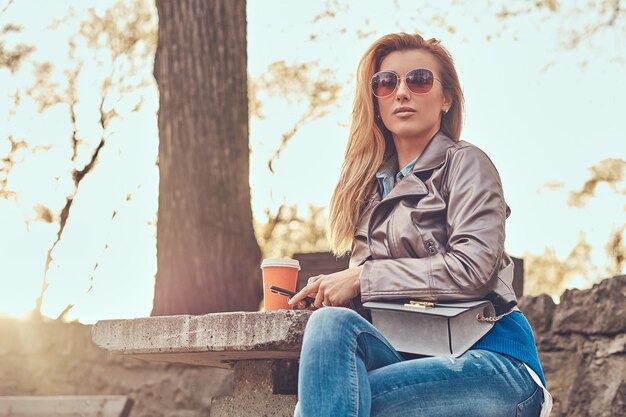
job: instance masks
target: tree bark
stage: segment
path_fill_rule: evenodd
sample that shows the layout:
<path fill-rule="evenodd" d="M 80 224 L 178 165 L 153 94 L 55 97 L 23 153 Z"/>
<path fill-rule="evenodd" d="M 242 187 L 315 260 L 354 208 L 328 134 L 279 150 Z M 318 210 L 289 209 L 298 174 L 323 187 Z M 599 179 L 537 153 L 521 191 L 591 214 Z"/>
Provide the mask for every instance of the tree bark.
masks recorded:
<path fill-rule="evenodd" d="M 249 176 L 246 28 L 245 0 L 156 0 L 159 18 L 159 35 L 154 71 L 160 93 L 158 120 L 160 141 L 159 152 L 160 183 L 157 234 L 157 250 L 158 266 L 152 315 L 197 314 L 226 311 L 257 310 L 262 296 L 261 274 L 259 266 L 261 255 L 253 230 Z"/>

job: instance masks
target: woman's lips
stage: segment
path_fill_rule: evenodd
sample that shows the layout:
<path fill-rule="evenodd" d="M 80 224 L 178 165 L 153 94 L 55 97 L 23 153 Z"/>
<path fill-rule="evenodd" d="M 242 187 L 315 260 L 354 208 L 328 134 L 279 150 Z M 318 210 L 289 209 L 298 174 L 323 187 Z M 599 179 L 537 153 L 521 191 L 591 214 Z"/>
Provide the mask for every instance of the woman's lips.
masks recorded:
<path fill-rule="evenodd" d="M 394 116 L 401 118 L 405 118 L 410 117 L 414 114 L 415 114 L 415 111 L 402 111 L 394 113 Z"/>
<path fill-rule="evenodd" d="M 394 115 L 398 117 L 403 118 L 409 117 L 415 113 L 416 112 L 414 109 L 407 107 L 400 107 L 402 108 L 395 109 L 393 112 Z"/>

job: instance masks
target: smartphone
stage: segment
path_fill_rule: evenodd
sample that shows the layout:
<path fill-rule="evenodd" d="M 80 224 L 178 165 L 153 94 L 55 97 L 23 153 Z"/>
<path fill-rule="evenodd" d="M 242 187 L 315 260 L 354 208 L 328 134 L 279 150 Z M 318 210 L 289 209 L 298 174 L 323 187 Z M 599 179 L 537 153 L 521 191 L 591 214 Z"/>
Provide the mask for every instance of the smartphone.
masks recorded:
<path fill-rule="evenodd" d="M 290 297 L 292 297 L 298 293 L 296 292 L 295 292 L 272 285 L 271 287 L 270 285 L 270 291 L 276 293 Z M 313 304 L 315 301 L 315 299 L 311 297 L 305 297 L 302 301 L 307 302 L 305 303 Z"/>

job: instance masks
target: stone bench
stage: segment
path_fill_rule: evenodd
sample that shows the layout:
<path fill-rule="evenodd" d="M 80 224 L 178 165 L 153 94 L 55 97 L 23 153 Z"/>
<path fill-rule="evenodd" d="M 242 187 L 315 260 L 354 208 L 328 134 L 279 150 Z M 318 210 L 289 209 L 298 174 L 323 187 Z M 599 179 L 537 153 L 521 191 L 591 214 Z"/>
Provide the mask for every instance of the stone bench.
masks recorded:
<path fill-rule="evenodd" d="M 0 396 L 0 417 L 106 417 L 128 417 L 133 404 L 132 400 L 126 396 L 110 395 L 98 395 L 90 396 L 82 395 L 80 396 Z"/>
<path fill-rule="evenodd" d="M 96 345 L 112 353 L 145 360 L 198 365 L 234 369 L 234 387 L 232 396 L 217 397 L 212 400 L 211 417 L 292 416 L 296 404 L 298 359 L 305 326 L 312 311 L 304 310 L 271 312 L 244 312 L 218 313 L 196 316 L 185 315 L 153 317 L 124 320 L 107 320 L 96 323 L 92 330 L 92 338 Z"/>

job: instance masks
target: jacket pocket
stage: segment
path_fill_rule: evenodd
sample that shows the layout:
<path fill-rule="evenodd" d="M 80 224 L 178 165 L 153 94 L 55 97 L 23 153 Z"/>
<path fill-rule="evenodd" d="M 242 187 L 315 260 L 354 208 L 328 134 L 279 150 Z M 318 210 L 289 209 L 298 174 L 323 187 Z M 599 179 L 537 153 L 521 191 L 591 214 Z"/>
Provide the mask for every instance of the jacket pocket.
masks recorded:
<path fill-rule="evenodd" d="M 543 392 L 540 387 L 536 387 L 534 393 L 528 398 L 517 405 L 516 412 L 516 417 L 537 417 L 540 415 L 543 397 Z"/>

